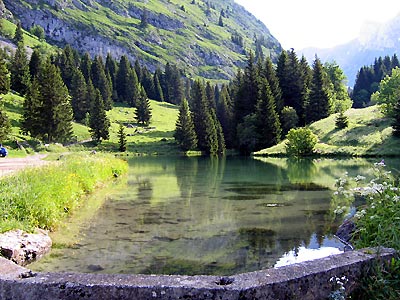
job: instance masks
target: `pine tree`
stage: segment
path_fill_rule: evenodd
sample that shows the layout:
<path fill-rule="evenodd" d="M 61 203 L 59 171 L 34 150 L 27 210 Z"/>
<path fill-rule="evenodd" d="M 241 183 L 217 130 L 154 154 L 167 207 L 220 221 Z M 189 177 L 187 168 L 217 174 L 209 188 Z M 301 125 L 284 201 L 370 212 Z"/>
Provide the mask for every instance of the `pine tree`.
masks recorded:
<path fill-rule="evenodd" d="M 119 151 L 121 152 L 125 152 L 127 149 L 127 140 L 125 130 L 125 128 L 121 122 L 119 125 L 118 135 L 119 143 Z"/>
<path fill-rule="evenodd" d="M 161 72 L 159 69 L 157 69 L 154 74 L 153 77 L 155 93 L 155 96 L 154 100 L 161 102 L 165 101 L 164 100 L 163 90 L 162 89 L 159 76 L 160 76 Z"/>
<path fill-rule="evenodd" d="M 197 137 L 194 129 L 194 125 L 190 110 L 189 109 L 188 103 L 186 99 L 184 99 L 180 106 L 178 118 L 176 122 L 176 127 L 174 137 L 182 151 L 186 151 L 191 150 L 196 148 L 197 144 Z"/>
<path fill-rule="evenodd" d="M 91 76 L 92 82 L 95 88 L 99 90 L 103 98 L 103 100 L 104 106 L 106 110 L 111 110 L 112 106 L 112 98 L 111 100 L 112 93 L 112 89 L 111 84 L 107 78 L 104 67 L 103 62 L 100 56 L 96 56 L 92 64 L 91 69 Z"/>
<path fill-rule="evenodd" d="M 10 88 L 10 75 L 9 71 L 7 67 L 7 64 L 4 57 L 4 54 L 1 50 L 0 55 L 0 94 L 6 94 L 9 92 Z"/>
<path fill-rule="evenodd" d="M 151 116 L 151 111 L 150 102 L 143 87 L 139 84 L 139 95 L 136 107 L 135 115 L 138 123 L 147 126 L 150 124 Z"/>
<path fill-rule="evenodd" d="M 206 97 L 208 102 L 208 106 L 213 109 L 215 110 L 216 108 L 216 101 L 215 97 L 214 90 L 211 85 L 209 81 L 207 81 L 206 86 Z"/>
<path fill-rule="evenodd" d="M 42 62 L 42 58 L 40 52 L 36 49 L 35 49 L 32 54 L 29 63 L 29 69 L 31 77 L 32 80 L 39 72 Z"/>
<path fill-rule="evenodd" d="M 71 99 L 71 103 L 73 111 L 74 119 L 79 122 L 81 122 L 85 119 L 86 113 L 90 112 L 90 101 L 88 101 L 88 96 L 87 85 L 84 77 L 82 73 L 79 69 L 76 69 L 73 75 L 71 85 L 71 93 L 70 91 Z"/>
<path fill-rule="evenodd" d="M 198 148 L 203 151 L 209 154 L 217 154 L 219 149 L 218 140 L 217 129 L 209 109 L 205 93 L 205 88 L 203 84 L 197 79 L 193 85 L 191 99 L 194 126 L 195 130 L 198 140 Z"/>
<path fill-rule="evenodd" d="M 40 88 L 38 78 L 34 76 L 31 86 L 26 94 L 25 99 L 23 105 L 23 114 L 21 124 L 21 129 L 24 134 L 29 134 L 33 137 L 37 137 L 41 136 L 42 132 L 42 120 L 41 116 L 42 108 L 41 98 L 39 88 Z"/>
<path fill-rule="evenodd" d="M 12 60 L 10 69 L 11 75 L 11 89 L 17 92 L 21 95 L 24 95 L 27 91 L 30 85 L 30 79 L 29 64 L 26 52 L 23 43 L 19 43 L 14 56 Z"/>
<path fill-rule="evenodd" d="M 62 78 L 69 91 L 71 91 L 71 87 L 72 79 L 74 73 L 77 66 L 75 63 L 75 58 L 74 51 L 70 45 L 69 44 L 65 46 L 65 47 L 60 55 L 57 60 L 57 65 L 60 69 Z"/>
<path fill-rule="evenodd" d="M 260 90 L 256 110 L 256 130 L 258 138 L 257 147 L 259 149 L 267 148 L 276 144 L 280 141 L 281 133 L 281 126 L 278 115 L 276 111 L 275 101 L 272 95 L 267 79 L 262 79 L 260 85 Z"/>
<path fill-rule="evenodd" d="M 266 78 L 270 87 L 272 95 L 275 101 L 276 109 L 276 110 L 279 115 L 284 106 L 282 97 L 282 93 L 281 89 L 279 85 L 279 80 L 274 69 L 272 62 L 270 58 L 265 59 L 265 65 L 262 74 L 263 77 Z"/>
<path fill-rule="evenodd" d="M 103 97 L 97 88 L 95 91 L 96 97 L 95 95 L 95 100 L 91 108 L 90 115 L 90 132 L 92 139 L 99 143 L 103 140 L 109 140 L 109 132 L 110 122 L 107 116 L 103 101 Z"/>
<path fill-rule="evenodd" d="M 394 108 L 394 120 L 392 124 L 393 130 L 393 135 L 397 137 L 400 137 L 400 99 L 399 99 Z"/>
<path fill-rule="evenodd" d="M 132 104 L 135 100 L 132 94 L 132 89 L 137 87 L 130 86 L 135 84 L 132 76 L 136 76 L 136 83 L 137 81 L 137 75 L 132 73 L 132 69 L 130 65 L 129 61 L 126 55 L 122 55 L 120 59 L 118 71 L 116 77 L 116 88 L 119 102 L 123 103 Z M 131 88 L 131 90 L 128 89 Z"/>
<path fill-rule="evenodd" d="M 316 57 L 313 66 L 313 75 L 311 84 L 310 88 L 309 101 L 306 110 L 306 119 L 307 123 L 311 123 L 319 120 L 329 116 L 330 112 L 330 102 L 329 93 L 327 89 L 327 76 L 324 69 L 322 64 L 318 57 Z"/>
<path fill-rule="evenodd" d="M 40 70 L 37 77 L 35 77 L 25 100 L 22 126 L 25 133 L 29 132 L 31 136 L 39 138 L 48 142 L 64 142 L 70 140 L 72 133 L 72 110 L 67 88 L 63 82 L 61 77 L 60 70 L 48 59 Z"/>
<path fill-rule="evenodd" d="M 156 95 L 154 83 L 154 81 L 151 74 L 145 66 L 142 70 L 142 74 L 141 83 L 144 88 L 146 92 L 146 93 L 150 99 L 155 99 Z"/>
<path fill-rule="evenodd" d="M 82 58 L 81 61 L 80 65 L 80 69 L 86 81 L 87 84 L 88 82 L 91 77 L 91 69 L 92 61 L 89 53 L 87 51 Z"/>
<path fill-rule="evenodd" d="M 126 79 L 126 90 L 124 91 L 124 95 L 127 100 L 127 104 L 131 106 L 132 107 L 137 107 L 140 95 L 140 86 L 141 86 L 138 81 L 135 70 L 131 68 Z"/>
<path fill-rule="evenodd" d="M 24 34 L 23 34 L 21 22 L 18 22 L 17 25 L 14 35 L 13 40 L 14 44 L 17 45 L 20 43 L 24 43 Z"/>
<path fill-rule="evenodd" d="M 0 103 L 0 141 L 5 140 L 8 136 L 11 130 L 11 125 L 9 119 L 6 114 L 4 110 L 2 105 Z"/>
<path fill-rule="evenodd" d="M 234 135 L 233 126 L 233 109 L 232 104 L 227 87 L 223 85 L 219 94 L 219 98 L 217 106 L 217 117 L 221 125 L 227 148 L 233 148 L 234 144 L 233 140 L 234 138 L 233 133 Z"/>

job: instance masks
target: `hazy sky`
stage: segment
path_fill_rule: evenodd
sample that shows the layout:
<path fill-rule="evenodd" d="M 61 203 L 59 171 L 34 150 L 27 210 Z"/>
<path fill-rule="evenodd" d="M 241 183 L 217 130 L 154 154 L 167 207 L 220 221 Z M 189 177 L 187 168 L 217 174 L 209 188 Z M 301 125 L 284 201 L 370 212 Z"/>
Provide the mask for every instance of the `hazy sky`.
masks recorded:
<path fill-rule="evenodd" d="M 400 0 L 342 0 L 330 1 L 316 0 L 234 0 L 238 3 L 242 5 L 259 19 L 264 22 L 274 37 L 277 38 L 285 49 L 294 48 L 298 50 L 311 46 L 322 48 L 330 47 L 345 43 L 357 37 L 364 22 L 383 22 L 391 19 L 400 13 Z"/>

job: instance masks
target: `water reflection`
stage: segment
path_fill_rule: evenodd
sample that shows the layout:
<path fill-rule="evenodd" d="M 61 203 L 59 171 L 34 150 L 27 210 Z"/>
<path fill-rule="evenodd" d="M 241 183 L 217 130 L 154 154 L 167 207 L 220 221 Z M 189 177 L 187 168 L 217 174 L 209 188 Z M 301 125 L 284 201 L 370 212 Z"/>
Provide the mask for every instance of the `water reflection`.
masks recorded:
<path fill-rule="evenodd" d="M 71 248 L 53 249 L 50 256 L 32 266 L 33 270 L 117 273 L 210 274 L 226 275 L 276 266 L 288 261 L 299 261 L 303 256 L 310 257 L 324 252 L 335 253 L 343 246 L 330 234 L 336 230 L 338 220 L 331 217 L 331 203 L 334 180 L 346 171 L 357 172 L 371 165 L 361 160 L 352 163 L 341 161 L 291 161 L 279 159 L 223 158 L 189 158 L 150 157 L 131 159 L 129 177 L 125 185 L 112 191 L 104 205 L 90 221 L 81 224 L 82 240 Z"/>

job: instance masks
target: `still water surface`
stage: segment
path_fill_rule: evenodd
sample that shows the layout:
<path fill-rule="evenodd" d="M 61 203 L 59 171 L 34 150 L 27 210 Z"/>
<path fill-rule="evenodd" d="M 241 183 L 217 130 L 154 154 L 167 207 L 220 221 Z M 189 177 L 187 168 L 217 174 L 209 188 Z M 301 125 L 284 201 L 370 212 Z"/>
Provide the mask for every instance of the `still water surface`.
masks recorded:
<path fill-rule="evenodd" d="M 110 191 L 105 202 L 88 221 L 79 221 L 79 239 L 75 244 L 63 247 L 57 244 L 50 255 L 30 267 L 37 271 L 56 271 L 151 274 L 204 274 L 227 275 L 278 266 L 341 252 L 344 246 L 332 235 L 340 222 L 333 213 L 337 206 L 332 200 L 334 181 L 347 171 L 352 176 L 367 173 L 372 164 L 364 160 L 321 160 L 294 162 L 283 159 L 258 159 L 233 157 L 223 158 L 198 158 L 144 157 L 129 160 L 130 169 L 128 178 Z"/>

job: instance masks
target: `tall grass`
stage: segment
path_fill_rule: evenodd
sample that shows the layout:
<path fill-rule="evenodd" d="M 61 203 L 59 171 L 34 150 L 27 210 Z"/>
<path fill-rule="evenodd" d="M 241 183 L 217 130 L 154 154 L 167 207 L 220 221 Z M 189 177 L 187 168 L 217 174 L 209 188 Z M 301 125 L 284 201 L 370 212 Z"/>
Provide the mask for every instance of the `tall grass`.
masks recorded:
<path fill-rule="evenodd" d="M 80 153 L 79 155 L 69 155 L 54 163 L 38 168 L 27 169 L 11 176 L 5 177 L 0 180 L 0 232 L 18 228 L 29 231 L 37 227 L 45 229 L 54 230 L 64 218 L 82 205 L 85 194 L 92 192 L 99 184 L 113 179 L 116 174 L 126 173 L 127 169 L 127 163 L 108 155 L 92 155 Z"/>

